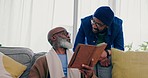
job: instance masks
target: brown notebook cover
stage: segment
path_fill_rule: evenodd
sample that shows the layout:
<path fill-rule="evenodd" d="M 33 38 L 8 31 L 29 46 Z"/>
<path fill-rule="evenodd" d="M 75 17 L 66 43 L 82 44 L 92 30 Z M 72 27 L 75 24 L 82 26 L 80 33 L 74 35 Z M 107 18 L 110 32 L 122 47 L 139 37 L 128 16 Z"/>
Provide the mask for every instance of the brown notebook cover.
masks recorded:
<path fill-rule="evenodd" d="M 81 65 L 83 64 L 88 65 L 90 65 L 91 59 L 92 61 L 92 57 L 94 59 L 93 64 L 94 67 L 95 65 L 98 61 L 102 53 L 106 47 L 108 45 L 106 43 L 102 43 L 96 46 L 92 45 L 79 44 L 78 46 L 77 46 L 75 51 L 70 62 L 68 66 L 68 68 L 76 68 L 81 69 Z"/>

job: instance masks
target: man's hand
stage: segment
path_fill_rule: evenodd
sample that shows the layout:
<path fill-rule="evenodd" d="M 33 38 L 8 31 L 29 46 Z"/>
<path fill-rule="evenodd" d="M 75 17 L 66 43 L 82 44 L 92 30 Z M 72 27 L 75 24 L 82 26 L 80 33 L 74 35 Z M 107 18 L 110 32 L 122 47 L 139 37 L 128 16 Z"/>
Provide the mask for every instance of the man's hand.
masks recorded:
<path fill-rule="evenodd" d="M 107 57 L 107 54 L 105 50 L 104 50 L 100 57 L 99 61 L 100 61 L 101 66 L 105 66 L 105 67 L 110 65 L 110 61 Z"/>
<path fill-rule="evenodd" d="M 99 60 L 102 60 L 107 57 L 107 54 L 105 50 L 104 50 L 102 54 L 101 55 Z"/>
<path fill-rule="evenodd" d="M 94 69 L 93 64 L 94 59 L 92 59 L 90 66 L 83 64 L 82 65 L 82 69 L 80 69 L 80 72 L 85 75 L 85 78 L 91 78 L 92 77 L 94 73 Z"/>
<path fill-rule="evenodd" d="M 105 66 L 106 67 L 110 65 L 110 61 L 107 57 L 103 59 L 100 61 L 101 66 Z"/>

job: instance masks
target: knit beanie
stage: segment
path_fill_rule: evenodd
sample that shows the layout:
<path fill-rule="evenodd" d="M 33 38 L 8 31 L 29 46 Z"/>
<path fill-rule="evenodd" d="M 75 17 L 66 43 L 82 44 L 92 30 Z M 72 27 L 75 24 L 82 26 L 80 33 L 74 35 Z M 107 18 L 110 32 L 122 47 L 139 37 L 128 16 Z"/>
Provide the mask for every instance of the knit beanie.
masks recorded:
<path fill-rule="evenodd" d="M 113 12 L 110 8 L 111 7 L 105 6 L 101 6 L 103 7 L 100 7 L 95 11 L 94 16 L 95 17 L 104 23 L 105 25 L 110 26 L 112 22 L 114 17 L 114 13 Z"/>

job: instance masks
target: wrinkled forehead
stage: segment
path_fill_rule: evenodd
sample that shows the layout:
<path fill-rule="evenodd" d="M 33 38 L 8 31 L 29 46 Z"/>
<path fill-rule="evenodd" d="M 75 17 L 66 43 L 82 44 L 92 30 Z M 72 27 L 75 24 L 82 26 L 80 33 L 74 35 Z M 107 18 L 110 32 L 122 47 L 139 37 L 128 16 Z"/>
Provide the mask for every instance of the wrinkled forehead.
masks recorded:
<path fill-rule="evenodd" d="M 48 36 L 49 37 L 50 37 L 57 33 L 64 31 L 66 31 L 66 29 L 62 27 L 57 27 L 49 31 Z"/>

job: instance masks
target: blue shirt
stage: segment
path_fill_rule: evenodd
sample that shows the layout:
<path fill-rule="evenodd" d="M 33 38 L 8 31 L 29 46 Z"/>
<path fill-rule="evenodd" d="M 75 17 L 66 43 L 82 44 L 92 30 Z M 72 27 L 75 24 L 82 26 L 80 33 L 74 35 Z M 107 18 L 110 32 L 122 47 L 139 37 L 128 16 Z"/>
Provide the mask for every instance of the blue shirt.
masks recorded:
<path fill-rule="evenodd" d="M 58 54 L 59 57 L 61 61 L 63 70 L 65 76 L 67 77 L 67 64 L 68 66 L 67 59 L 67 55 L 65 54 Z"/>

